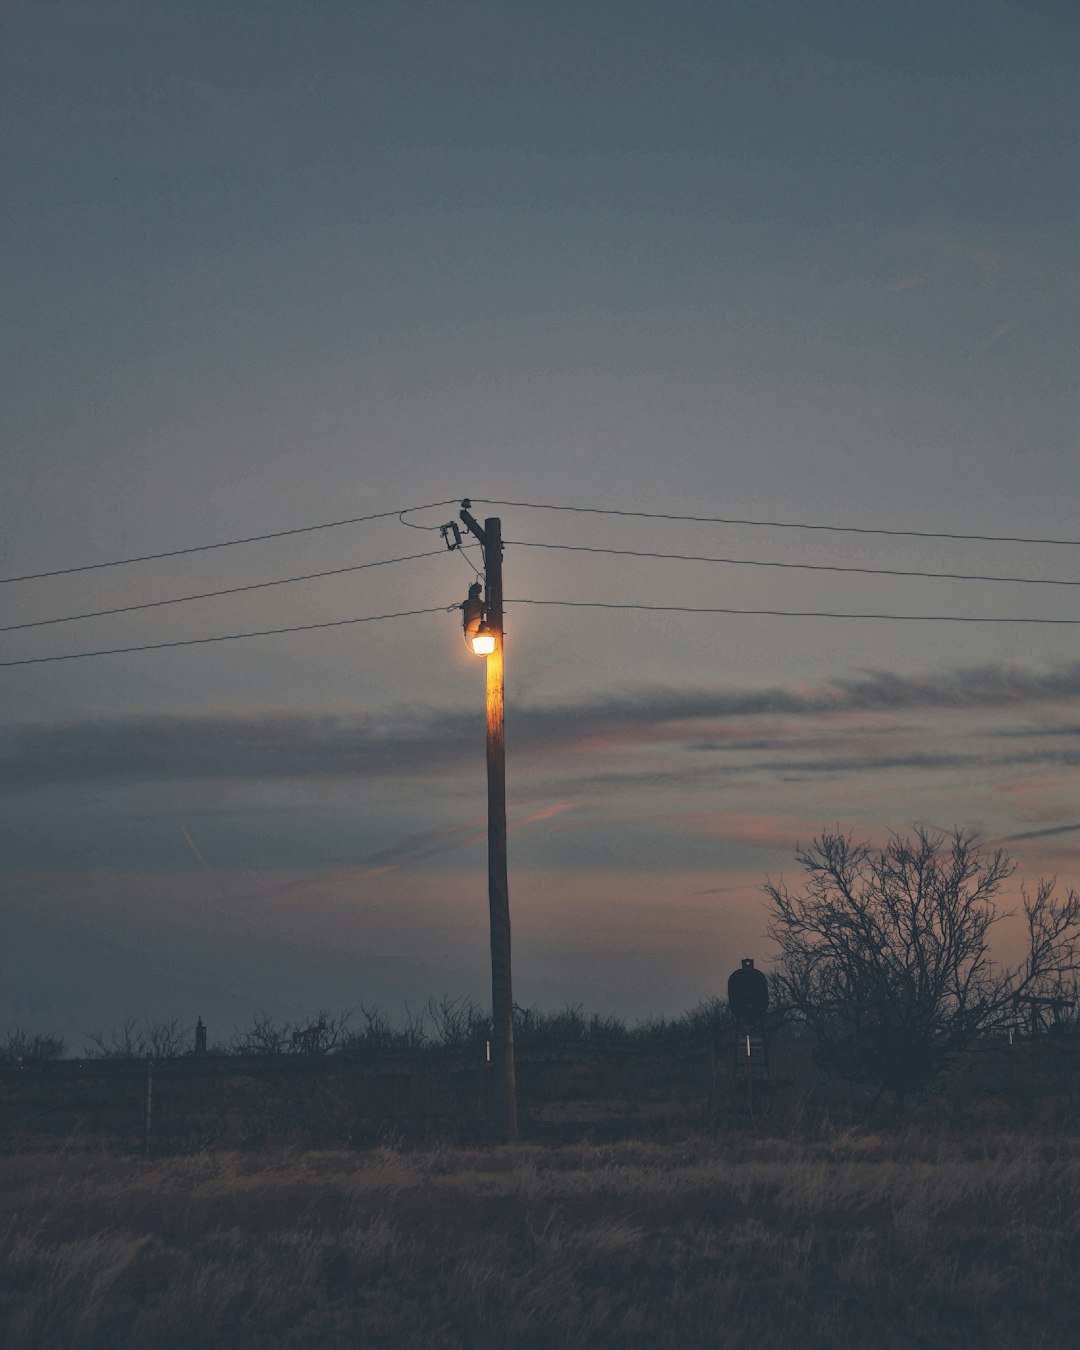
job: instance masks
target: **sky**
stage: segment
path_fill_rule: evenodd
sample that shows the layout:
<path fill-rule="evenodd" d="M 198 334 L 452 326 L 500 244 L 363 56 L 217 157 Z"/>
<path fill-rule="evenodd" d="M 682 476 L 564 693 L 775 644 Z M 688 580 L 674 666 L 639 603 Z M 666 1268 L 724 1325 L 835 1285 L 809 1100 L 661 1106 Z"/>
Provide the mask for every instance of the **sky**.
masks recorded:
<path fill-rule="evenodd" d="M 396 1018 L 435 995 L 488 1001 L 483 665 L 464 648 L 458 613 L 479 556 L 445 551 L 438 532 L 464 498 L 503 523 L 507 598 L 653 606 L 643 610 L 507 604 L 508 843 L 516 1002 L 638 1016 L 674 1015 L 719 992 L 742 956 L 769 964 L 765 879 L 799 880 L 794 850 L 827 828 L 878 841 L 914 825 L 974 831 L 1018 860 L 1002 908 L 1040 874 L 1080 886 L 1080 659 L 1076 626 L 690 613 L 715 609 L 1078 620 L 1078 10 L 1067 2 L 594 3 L 97 0 L 10 2 L 0 44 L 4 382 L 1 576 L 18 577 L 368 516 L 362 523 L 3 585 L 2 662 L 431 609 L 414 617 L 85 659 L 2 666 L 0 1023 L 61 1031 L 74 1051 L 126 1019 L 206 1021 L 213 1041 L 260 1012 L 282 1020 L 374 1004 Z M 337 575 L 93 619 L 50 620 L 331 570 Z M 1048 544 L 859 533 L 877 530 L 1063 540 Z"/>

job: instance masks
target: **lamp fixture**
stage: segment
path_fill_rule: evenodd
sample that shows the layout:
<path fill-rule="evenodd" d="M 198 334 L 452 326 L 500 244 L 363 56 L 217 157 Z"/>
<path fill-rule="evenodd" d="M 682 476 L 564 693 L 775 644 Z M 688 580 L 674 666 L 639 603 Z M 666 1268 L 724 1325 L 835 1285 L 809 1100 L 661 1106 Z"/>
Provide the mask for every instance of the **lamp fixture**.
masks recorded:
<path fill-rule="evenodd" d="M 496 634 L 488 627 L 487 623 L 482 621 L 476 631 L 472 634 L 471 639 L 472 650 L 478 655 L 490 655 L 495 651 L 496 643 Z"/>
<path fill-rule="evenodd" d="M 476 655 L 488 655 L 494 652 L 496 644 L 496 635 L 494 630 L 488 625 L 484 616 L 485 608 L 481 596 L 481 584 L 475 583 L 470 587 L 468 599 L 462 604 L 464 636 Z"/>

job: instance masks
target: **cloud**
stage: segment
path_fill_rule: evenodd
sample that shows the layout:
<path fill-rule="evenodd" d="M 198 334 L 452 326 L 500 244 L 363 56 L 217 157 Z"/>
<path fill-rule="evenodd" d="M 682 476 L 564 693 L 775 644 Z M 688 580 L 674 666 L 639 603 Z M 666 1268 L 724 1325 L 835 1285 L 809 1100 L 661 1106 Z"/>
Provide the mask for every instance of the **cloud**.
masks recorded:
<path fill-rule="evenodd" d="M 972 769 L 987 771 L 991 769 L 1051 765 L 1066 767 L 1080 765 L 1080 753 L 1049 748 L 1045 751 L 1018 755 L 998 756 L 975 753 L 963 754 L 949 751 L 887 755 L 813 757 L 760 759 L 738 763 L 727 759 L 707 767 L 675 768 L 659 772 L 651 769 L 616 770 L 544 781 L 548 791 L 588 791 L 609 796 L 652 787 L 703 787 L 756 775 L 778 775 L 792 782 L 833 775 L 849 776 L 854 774 L 887 775 L 898 771 L 945 772 Z"/>
<path fill-rule="evenodd" d="M 695 834 L 736 844 L 791 851 L 799 840 L 806 841 L 818 834 L 822 827 L 821 822 L 763 813 L 711 812 L 692 812 L 675 818 L 683 829 Z"/>
<path fill-rule="evenodd" d="M 152 716 L 145 715 L 19 727 L 7 732 L 0 747 L 0 788 L 107 780 L 146 781 L 215 779 L 334 778 L 360 774 L 389 775 L 409 772 L 421 765 L 426 769 L 450 768 L 476 741 L 476 718 L 450 713 L 392 713 L 376 719 L 362 713 L 341 715 L 318 712 L 266 712 Z"/>
<path fill-rule="evenodd" d="M 1006 837 L 1010 841 L 1040 839 L 1080 831 L 1080 821 L 1072 824 L 1068 824 L 1017 833 Z"/>
<path fill-rule="evenodd" d="M 901 293 L 925 287 L 929 280 L 928 275 L 922 274 L 900 278 L 887 285 L 886 290 L 891 293 Z"/>
<path fill-rule="evenodd" d="M 1080 723 L 1069 723 L 1056 725 L 1035 727 L 996 729 L 987 734 L 999 738 L 1044 738 L 1075 737 L 1080 736 Z"/>
<path fill-rule="evenodd" d="M 363 875 L 372 875 L 390 870 L 408 862 L 423 860 L 442 852 L 482 841 L 486 836 L 486 816 L 457 823 L 408 836 L 392 845 L 368 855 L 357 864 Z"/>
<path fill-rule="evenodd" d="M 444 853 L 483 843 L 487 837 L 487 822 L 484 816 L 408 835 L 388 846 L 366 855 L 355 862 L 310 875 L 294 878 L 268 889 L 264 887 L 244 894 L 231 895 L 223 891 L 225 898 L 244 901 L 266 900 L 280 895 L 307 890 L 316 885 L 348 883 L 384 875 Z M 570 802 L 558 802 L 535 810 L 508 823 L 508 834 L 526 827 L 555 817 L 571 807 Z M 201 854 L 196 849 L 196 857 L 210 870 Z M 184 834 L 194 850 L 194 844 L 185 829 Z"/>
<path fill-rule="evenodd" d="M 177 821 L 178 826 L 183 837 L 196 859 L 204 870 L 211 878 L 222 897 L 227 899 L 229 894 L 220 877 L 210 864 L 196 843 L 186 825 L 182 821 Z"/>
<path fill-rule="evenodd" d="M 523 818 L 513 822 L 508 827 L 508 832 L 512 833 L 529 825 L 539 823 L 553 818 L 572 808 L 574 804 L 570 802 L 558 802 L 535 810 Z"/>
<path fill-rule="evenodd" d="M 985 337 L 979 345 L 980 347 L 984 348 L 1003 339 L 1007 336 L 1017 327 L 1017 320 L 1010 320 L 997 325 L 990 334 Z"/>
<path fill-rule="evenodd" d="M 378 714 L 264 711 L 134 716 L 8 726 L 0 743 L 0 791 L 61 784 L 202 780 L 347 779 L 450 773 L 483 742 L 474 712 L 407 707 Z M 570 703 L 508 707 L 508 739 L 516 755 L 587 752 L 663 742 L 679 748 L 708 739 L 728 743 L 740 733 L 713 724 L 752 719 L 830 717 L 863 713 L 998 709 L 1080 698 L 1080 662 L 1041 672 L 1000 665 L 961 668 L 921 677 L 878 671 L 817 683 L 738 690 L 647 688 L 599 694 Z M 912 754 L 881 758 L 861 756 L 760 766 L 825 772 L 862 767 L 933 767 L 956 756 Z M 777 749 L 793 744 L 790 732 L 773 721 L 765 730 Z M 1022 756 L 1011 762 L 1037 762 L 1039 757 Z"/>

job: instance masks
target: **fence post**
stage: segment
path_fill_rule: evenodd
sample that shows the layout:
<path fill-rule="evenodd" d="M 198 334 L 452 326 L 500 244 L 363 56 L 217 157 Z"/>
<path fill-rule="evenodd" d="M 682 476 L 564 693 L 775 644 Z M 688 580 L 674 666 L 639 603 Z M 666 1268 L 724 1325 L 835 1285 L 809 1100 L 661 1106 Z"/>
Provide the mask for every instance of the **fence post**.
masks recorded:
<path fill-rule="evenodd" d="M 151 1129 L 152 1123 L 153 1083 L 153 1072 L 154 1062 L 152 1056 L 147 1055 L 147 1073 L 145 1107 L 145 1136 L 144 1151 L 145 1157 L 148 1161 L 150 1154 Z"/>
<path fill-rule="evenodd" d="M 751 1036 L 748 1031 L 745 1037 L 747 1070 L 748 1105 L 749 1113 L 753 1119 L 753 1085 L 754 1065 L 752 1057 Z"/>
<path fill-rule="evenodd" d="M 718 1064 L 717 1045 L 718 1029 L 713 1027 L 710 1032 L 708 1067 L 707 1119 L 710 1123 L 715 1120 L 717 1112 L 717 1082 Z"/>

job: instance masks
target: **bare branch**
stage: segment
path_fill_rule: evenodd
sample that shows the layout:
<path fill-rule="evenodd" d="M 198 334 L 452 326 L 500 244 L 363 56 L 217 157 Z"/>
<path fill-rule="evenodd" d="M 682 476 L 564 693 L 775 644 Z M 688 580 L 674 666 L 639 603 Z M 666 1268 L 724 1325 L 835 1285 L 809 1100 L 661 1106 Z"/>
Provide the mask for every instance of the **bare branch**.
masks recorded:
<path fill-rule="evenodd" d="M 891 1090 L 898 1101 L 931 1080 L 951 1057 L 981 1034 L 1014 1019 L 1018 997 L 1034 997 L 1070 978 L 1080 967 L 1080 898 L 1074 890 L 1058 900 L 1055 880 L 1039 882 L 1034 895 L 1022 892 L 1029 937 L 1027 958 L 1013 969 L 994 966 L 989 953 L 991 931 L 1000 918 L 995 899 L 1016 865 L 1003 850 L 983 851 L 976 836 L 957 829 L 948 837 L 917 825 L 909 837 L 893 834 L 880 850 L 836 832 L 825 832 L 795 854 L 804 871 L 804 890 L 795 893 L 781 881 L 763 886 L 771 902 L 770 934 L 780 950 L 775 985 L 786 1005 L 816 1033 L 821 1064 L 845 1077 Z"/>

